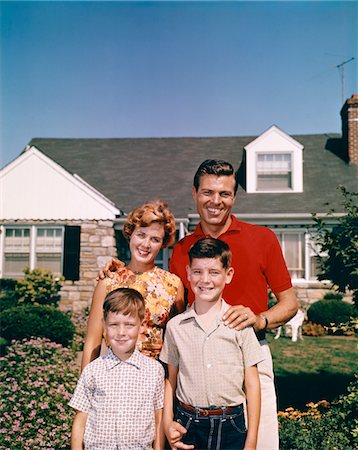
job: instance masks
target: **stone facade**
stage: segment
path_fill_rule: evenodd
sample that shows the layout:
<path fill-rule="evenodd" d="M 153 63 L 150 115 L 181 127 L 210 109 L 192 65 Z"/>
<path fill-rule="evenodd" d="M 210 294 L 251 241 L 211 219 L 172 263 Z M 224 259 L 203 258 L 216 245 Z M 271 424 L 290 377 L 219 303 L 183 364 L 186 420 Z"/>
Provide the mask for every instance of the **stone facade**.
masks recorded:
<path fill-rule="evenodd" d="M 104 267 L 107 261 L 117 256 L 117 252 L 115 242 L 114 230 L 112 221 L 101 221 L 94 220 L 86 222 L 78 221 L 72 221 L 70 225 L 77 225 L 81 227 L 80 254 L 80 281 L 65 281 L 61 291 L 61 301 L 60 306 L 67 309 L 80 310 L 85 307 L 90 306 L 93 292 L 96 283 L 96 279 L 99 269 Z"/>

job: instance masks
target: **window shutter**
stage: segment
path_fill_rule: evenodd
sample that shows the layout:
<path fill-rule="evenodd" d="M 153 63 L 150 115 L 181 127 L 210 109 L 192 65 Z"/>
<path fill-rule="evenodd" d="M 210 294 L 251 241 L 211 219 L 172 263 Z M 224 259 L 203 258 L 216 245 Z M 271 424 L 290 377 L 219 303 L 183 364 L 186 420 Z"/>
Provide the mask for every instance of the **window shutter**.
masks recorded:
<path fill-rule="evenodd" d="M 80 234 L 81 226 L 65 226 L 64 247 L 63 272 L 65 279 L 74 281 L 79 280 L 80 252 Z"/>

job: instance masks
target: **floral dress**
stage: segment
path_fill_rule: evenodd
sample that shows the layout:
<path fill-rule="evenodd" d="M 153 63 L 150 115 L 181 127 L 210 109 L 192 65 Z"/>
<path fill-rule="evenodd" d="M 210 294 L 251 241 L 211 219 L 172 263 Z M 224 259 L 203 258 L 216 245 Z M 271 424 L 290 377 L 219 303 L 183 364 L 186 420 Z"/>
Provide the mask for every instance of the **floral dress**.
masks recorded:
<path fill-rule="evenodd" d="M 123 264 L 114 274 L 114 278 L 106 278 L 107 284 L 106 292 L 108 293 L 118 288 L 125 287 L 135 289 L 141 293 L 145 301 L 146 310 L 142 333 L 140 333 L 137 344 L 137 348 L 145 355 L 158 359 L 162 346 L 164 328 L 170 317 L 173 310 L 180 282 L 179 277 L 156 266 L 152 270 L 141 273 L 134 273 Z"/>

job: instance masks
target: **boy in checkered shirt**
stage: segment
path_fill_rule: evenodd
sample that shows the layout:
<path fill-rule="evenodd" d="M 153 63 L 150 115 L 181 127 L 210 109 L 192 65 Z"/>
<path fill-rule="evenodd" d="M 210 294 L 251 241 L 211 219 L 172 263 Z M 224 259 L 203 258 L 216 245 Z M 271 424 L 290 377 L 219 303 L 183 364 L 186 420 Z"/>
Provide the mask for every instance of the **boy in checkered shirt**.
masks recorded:
<path fill-rule="evenodd" d="M 110 348 L 107 355 L 101 356 L 86 366 L 79 380 L 70 404 L 76 411 L 71 438 L 71 450 L 135 450 L 160 449 L 163 445 L 160 429 L 164 391 L 164 370 L 160 363 L 140 353 L 136 348 L 136 344 L 145 312 L 145 304 L 142 296 L 138 291 L 128 288 L 121 288 L 107 294 L 103 307 L 104 317 L 103 322 L 105 335 Z"/>

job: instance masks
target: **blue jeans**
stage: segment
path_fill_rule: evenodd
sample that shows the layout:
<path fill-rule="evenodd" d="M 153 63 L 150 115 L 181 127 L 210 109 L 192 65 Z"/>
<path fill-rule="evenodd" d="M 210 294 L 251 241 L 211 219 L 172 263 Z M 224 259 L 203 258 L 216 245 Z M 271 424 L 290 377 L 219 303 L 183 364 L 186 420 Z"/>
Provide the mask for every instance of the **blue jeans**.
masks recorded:
<path fill-rule="evenodd" d="M 202 416 L 198 412 L 191 412 L 177 404 L 175 420 L 187 429 L 187 433 L 182 437 L 182 443 L 194 445 L 196 450 L 241 450 L 244 446 L 246 438 L 246 429 L 243 409 L 243 405 L 235 406 L 228 415 L 223 407 L 223 415 Z"/>

